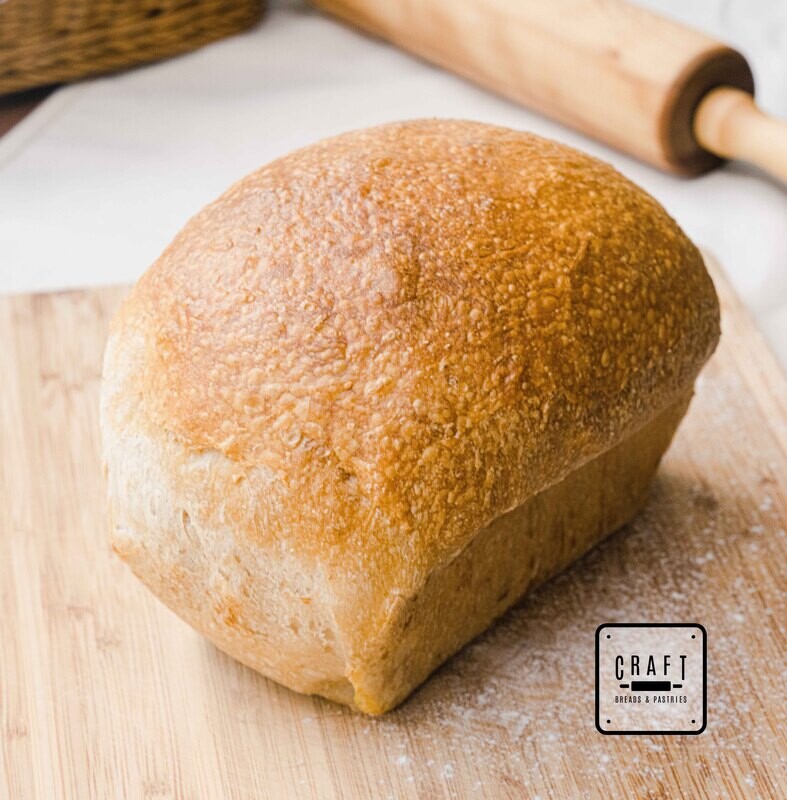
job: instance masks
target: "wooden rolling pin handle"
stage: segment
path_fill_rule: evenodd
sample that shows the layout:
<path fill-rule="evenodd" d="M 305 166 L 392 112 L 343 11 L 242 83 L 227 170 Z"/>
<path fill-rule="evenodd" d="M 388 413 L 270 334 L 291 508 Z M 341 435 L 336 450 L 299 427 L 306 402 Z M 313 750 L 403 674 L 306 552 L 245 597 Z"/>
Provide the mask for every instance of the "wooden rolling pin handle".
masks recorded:
<path fill-rule="evenodd" d="M 697 140 L 704 148 L 724 158 L 745 160 L 758 166 L 787 183 L 787 122 L 768 116 L 757 107 L 751 94 L 731 87 L 721 87 L 711 91 L 701 100 L 694 118 L 694 134 Z"/>

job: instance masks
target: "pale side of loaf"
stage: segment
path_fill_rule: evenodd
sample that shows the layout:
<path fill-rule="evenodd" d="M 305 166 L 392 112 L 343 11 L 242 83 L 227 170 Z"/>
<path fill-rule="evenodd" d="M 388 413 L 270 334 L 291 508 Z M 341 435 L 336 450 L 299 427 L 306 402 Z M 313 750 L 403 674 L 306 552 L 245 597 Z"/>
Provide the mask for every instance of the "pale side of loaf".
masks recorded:
<path fill-rule="evenodd" d="M 245 178 L 192 219 L 134 289 L 113 321 L 105 359 L 101 420 L 115 549 L 162 600 L 226 652 L 285 685 L 379 714 L 399 703 L 437 666 L 536 585 L 629 519 L 642 505 L 652 476 L 687 406 L 696 376 L 720 335 L 718 302 L 699 252 L 657 203 L 602 162 L 555 143 L 511 130 L 459 121 L 418 121 L 350 133 L 295 152 Z"/>

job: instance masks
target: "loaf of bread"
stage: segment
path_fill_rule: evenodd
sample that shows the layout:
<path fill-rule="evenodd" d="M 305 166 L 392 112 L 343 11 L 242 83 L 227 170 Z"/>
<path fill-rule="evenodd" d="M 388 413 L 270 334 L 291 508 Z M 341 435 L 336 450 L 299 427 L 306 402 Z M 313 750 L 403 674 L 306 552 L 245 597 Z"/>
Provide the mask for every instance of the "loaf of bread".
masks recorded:
<path fill-rule="evenodd" d="M 632 517 L 644 503 L 650 481 L 690 401 L 693 382 L 720 336 L 717 298 L 699 252 L 657 202 L 607 165 L 559 144 L 512 130 L 460 121 L 415 121 L 348 133 L 283 157 L 240 181 L 191 220 L 135 287 L 114 318 L 105 356 L 101 419 L 115 550 L 164 602 L 224 651 L 279 683 L 378 714 L 397 705 L 436 668 L 520 598 Z"/>

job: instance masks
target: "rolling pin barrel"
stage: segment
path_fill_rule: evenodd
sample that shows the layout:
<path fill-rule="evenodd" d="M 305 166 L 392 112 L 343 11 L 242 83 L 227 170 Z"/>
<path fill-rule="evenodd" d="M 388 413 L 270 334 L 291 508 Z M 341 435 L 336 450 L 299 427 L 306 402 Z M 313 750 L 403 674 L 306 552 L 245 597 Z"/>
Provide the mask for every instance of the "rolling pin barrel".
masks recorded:
<path fill-rule="evenodd" d="M 462 75 L 662 169 L 686 175 L 698 174 L 720 163 L 721 157 L 700 144 L 695 133 L 695 113 L 702 99 L 715 87 L 727 86 L 753 95 L 754 85 L 751 71 L 743 55 L 700 33 L 620 0 L 423 0 L 316 0 L 317 5 L 353 24 Z"/>

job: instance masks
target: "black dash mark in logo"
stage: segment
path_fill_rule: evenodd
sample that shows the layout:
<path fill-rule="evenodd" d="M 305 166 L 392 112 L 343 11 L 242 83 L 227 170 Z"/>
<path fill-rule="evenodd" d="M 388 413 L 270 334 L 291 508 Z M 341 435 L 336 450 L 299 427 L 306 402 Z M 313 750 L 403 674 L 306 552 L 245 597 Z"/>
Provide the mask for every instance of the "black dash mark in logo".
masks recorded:
<path fill-rule="evenodd" d="M 669 681 L 632 681 L 630 687 L 632 691 L 664 691 L 669 692 L 673 688 L 681 688 L 682 684 L 677 683 L 673 684 Z M 620 688 L 629 688 L 629 684 L 620 684 Z"/>
<path fill-rule="evenodd" d="M 699 734 L 705 729 L 707 714 L 706 682 L 707 666 L 707 634 L 703 626 L 695 623 L 613 623 L 599 626 L 596 633 L 596 727 L 602 734 Z"/>

